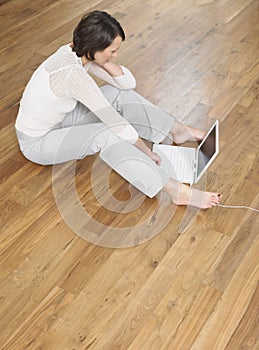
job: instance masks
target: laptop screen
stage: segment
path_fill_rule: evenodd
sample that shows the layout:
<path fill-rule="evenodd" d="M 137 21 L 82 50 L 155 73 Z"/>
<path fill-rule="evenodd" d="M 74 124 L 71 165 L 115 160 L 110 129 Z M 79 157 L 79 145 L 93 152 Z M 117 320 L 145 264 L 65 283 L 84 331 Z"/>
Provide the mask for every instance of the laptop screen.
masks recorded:
<path fill-rule="evenodd" d="M 198 152 L 197 173 L 197 178 L 196 176 L 197 180 L 207 168 L 218 153 L 218 122 L 216 121 L 198 148 Z"/>

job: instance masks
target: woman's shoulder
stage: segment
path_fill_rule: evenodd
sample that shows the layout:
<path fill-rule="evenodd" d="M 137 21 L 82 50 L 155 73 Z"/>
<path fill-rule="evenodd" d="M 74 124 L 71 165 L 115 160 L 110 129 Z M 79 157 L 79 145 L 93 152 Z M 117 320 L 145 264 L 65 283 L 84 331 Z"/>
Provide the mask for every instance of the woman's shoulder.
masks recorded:
<path fill-rule="evenodd" d="M 47 71 L 51 73 L 55 71 L 73 67 L 76 68 L 80 68 L 80 64 L 81 62 L 80 58 L 76 56 L 76 55 L 72 50 L 69 44 L 62 46 L 45 61 L 45 67 Z"/>

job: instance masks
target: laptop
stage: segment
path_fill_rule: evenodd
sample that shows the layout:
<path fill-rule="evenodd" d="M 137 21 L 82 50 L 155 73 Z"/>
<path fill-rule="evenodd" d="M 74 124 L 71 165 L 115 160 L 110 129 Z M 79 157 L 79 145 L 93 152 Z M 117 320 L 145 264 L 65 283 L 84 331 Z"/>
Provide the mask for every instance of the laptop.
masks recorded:
<path fill-rule="evenodd" d="M 153 147 L 153 152 L 157 153 L 161 158 L 161 163 L 160 167 L 173 178 L 181 182 L 190 184 L 197 183 L 202 176 L 215 159 L 219 151 L 219 123 L 217 119 L 214 123 L 200 144 L 196 148 L 175 146 L 170 145 L 156 144 Z"/>

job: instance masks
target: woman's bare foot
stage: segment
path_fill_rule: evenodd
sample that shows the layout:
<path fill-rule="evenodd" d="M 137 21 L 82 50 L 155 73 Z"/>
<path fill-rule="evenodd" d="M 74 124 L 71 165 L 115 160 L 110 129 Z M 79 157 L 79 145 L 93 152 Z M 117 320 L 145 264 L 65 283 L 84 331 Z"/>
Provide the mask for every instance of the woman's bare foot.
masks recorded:
<path fill-rule="evenodd" d="M 204 138 L 206 133 L 203 131 L 199 129 L 177 122 L 175 122 L 171 131 L 169 132 L 172 134 L 174 142 L 177 144 L 183 144 L 184 142 L 191 141 L 200 141 Z"/>
<path fill-rule="evenodd" d="M 172 202 L 177 205 L 189 205 L 203 209 L 211 208 L 218 205 L 221 201 L 222 195 L 218 193 L 201 191 L 199 190 L 193 189 L 186 185 L 178 182 L 175 180 L 169 179 L 168 183 L 164 186 L 163 190 L 165 190 L 171 197 Z"/>

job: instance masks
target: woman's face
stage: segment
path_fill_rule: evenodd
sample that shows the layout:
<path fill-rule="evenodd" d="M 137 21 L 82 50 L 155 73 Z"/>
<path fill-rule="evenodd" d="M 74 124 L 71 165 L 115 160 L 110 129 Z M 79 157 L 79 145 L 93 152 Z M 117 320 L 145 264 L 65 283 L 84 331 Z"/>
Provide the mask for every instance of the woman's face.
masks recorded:
<path fill-rule="evenodd" d="M 118 51 L 120 47 L 122 42 L 122 38 L 119 36 L 117 36 L 109 47 L 102 51 L 97 51 L 94 56 L 94 60 L 97 64 L 102 65 L 109 61 L 113 58 L 116 58 L 118 54 Z"/>

